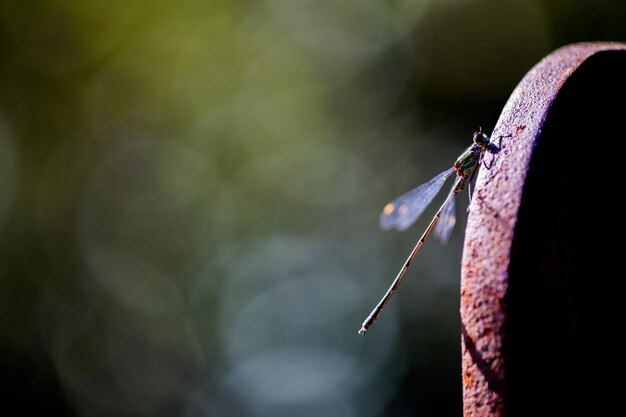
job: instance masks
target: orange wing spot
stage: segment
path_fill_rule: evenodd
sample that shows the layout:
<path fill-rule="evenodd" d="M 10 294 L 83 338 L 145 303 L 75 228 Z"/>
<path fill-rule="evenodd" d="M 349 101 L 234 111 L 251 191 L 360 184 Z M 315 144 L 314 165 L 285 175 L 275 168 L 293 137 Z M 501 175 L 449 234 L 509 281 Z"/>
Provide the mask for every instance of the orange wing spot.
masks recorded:
<path fill-rule="evenodd" d="M 386 215 L 388 215 L 392 213 L 395 209 L 395 207 L 393 203 L 388 203 L 383 209 L 383 213 Z"/>

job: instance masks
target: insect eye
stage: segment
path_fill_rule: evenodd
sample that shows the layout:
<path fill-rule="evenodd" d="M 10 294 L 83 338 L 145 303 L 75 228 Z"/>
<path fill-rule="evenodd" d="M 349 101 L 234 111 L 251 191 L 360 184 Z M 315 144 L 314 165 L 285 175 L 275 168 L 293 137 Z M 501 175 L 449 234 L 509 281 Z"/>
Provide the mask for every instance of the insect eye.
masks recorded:
<path fill-rule="evenodd" d="M 473 140 L 476 145 L 483 147 L 487 145 L 488 145 L 489 141 L 486 135 L 480 131 L 481 132 L 475 132 L 473 136 Z"/>

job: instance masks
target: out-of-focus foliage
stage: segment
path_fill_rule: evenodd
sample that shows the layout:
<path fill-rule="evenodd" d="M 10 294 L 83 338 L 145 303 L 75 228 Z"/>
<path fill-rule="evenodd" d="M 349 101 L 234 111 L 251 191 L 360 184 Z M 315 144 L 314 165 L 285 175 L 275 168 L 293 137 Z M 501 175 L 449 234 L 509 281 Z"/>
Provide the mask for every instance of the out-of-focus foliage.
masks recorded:
<path fill-rule="evenodd" d="M 106 416 L 312 416 L 459 415 L 461 406 L 458 283 L 462 234 L 458 229 L 446 249 L 430 242 L 414 263 L 400 293 L 365 338 L 355 335 L 361 322 L 384 291 L 421 230 L 424 220 L 404 234 L 377 230 L 378 211 L 389 200 L 444 169 L 467 144 L 476 126 L 491 128 L 514 85 L 535 62 L 560 44 L 583 40 L 625 39 L 624 2 L 417 0 L 99 1 L 1 1 L 0 8 L 0 361 L 4 414 L 13 406 L 47 415 Z"/>

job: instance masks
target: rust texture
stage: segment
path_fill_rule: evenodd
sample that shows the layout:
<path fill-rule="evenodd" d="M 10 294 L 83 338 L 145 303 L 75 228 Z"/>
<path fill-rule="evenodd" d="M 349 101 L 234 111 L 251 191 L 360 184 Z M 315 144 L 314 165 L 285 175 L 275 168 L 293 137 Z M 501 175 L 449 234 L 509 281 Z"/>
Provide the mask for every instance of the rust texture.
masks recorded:
<path fill-rule="evenodd" d="M 511 380 L 511 369 L 519 369 L 518 374 L 523 374 L 525 365 L 511 364 L 515 357 L 522 357 L 534 349 L 538 352 L 535 357 L 545 361 L 540 366 L 548 367 L 551 362 L 550 358 L 541 359 L 549 347 L 544 346 L 541 339 L 533 336 L 509 337 L 510 313 L 512 281 L 511 263 L 517 247 L 515 241 L 522 232 L 518 223 L 521 208 L 530 197 L 527 183 L 533 169 L 539 183 L 551 174 L 558 176 L 558 171 L 543 173 L 541 163 L 535 164 L 538 143 L 555 139 L 544 137 L 557 129 L 546 125 L 552 116 L 556 101 L 563 102 L 574 93 L 561 93 L 568 81 L 592 57 L 609 53 L 626 57 L 626 45 L 615 43 L 580 43 L 561 48 L 547 56 L 528 72 L 511 95 L 491 136 L 491 140 L 500 150 L 486 156 L 485 164 L 478 176 L 467 225 L 462 264 L 461 303 L 462 334 L 463 398 L 465 416 L 487 416 L 522 415 L 511 406 L 516 391 L 524 390 L 525 401 L 532 401 L 534 385 L 545 388 L 546 398 L 550 398 L 550 388 L 564 384 L 556 382 L 542 384 L 541 379 L 548 378 L 541 368 L 527 381 L 516 386 Z M 537 269 L 548 277 L 564 275 L 570 267 L 559 263 L 563 260 L 561 245 L 553 243 L 568 240 L 557 236 L 565 226 L 557 225 L 552 237 L 544 239 L 546 249 L 537 249 L 538 254 L 551 253 L 549 261 L 543 259 Z M 518 264 L 517 270 L 526 272 L 520 274 L 519 283 L 534 276 L 524 258 Z M 580 122 L 576 116 L 558 115 L 571 125 Z M 561 324 L 557 323 L 543 333 L 549 338 Z M 526 258 L 532 251 L 532 242 L 523 250 Z M 569 367 L 566 363 L 561 370 L 553 370 L 555 377 Z M 546 230 L 550 228 L 549 222 L 554 216 L 546 214 Z M 521 348 L 509 348 L 506 343 L 520 343 Z M 534 307 L 530 298 L 523 308 L 530 309 Z M 531 197 L 536 200 L 542 198 L 550 199 L 550 193 L 546 192 L 543 197 Z M 559 161 L 551 160 L 544 166 L 558 165 Z M 560 105 L 560 113 L 566 113 L 566 104 Z M 556 190 L 559 197 L 568 193 Z M 523 297 L 534 296 L 530 290 Z M 549 345 L 563 347 L 556 341 Z M 591 105 L 602 106 L 602 100 Z M 564 184 L 573 182 L 570 176 Z M 574 85 L 568 92 L 580 87 Z M 624 142 L 624 133 L 618 135 Z M 539 229 L 534 235 L 543 235 Z M 532 330 L 534 324 L 526 326 Z"/>

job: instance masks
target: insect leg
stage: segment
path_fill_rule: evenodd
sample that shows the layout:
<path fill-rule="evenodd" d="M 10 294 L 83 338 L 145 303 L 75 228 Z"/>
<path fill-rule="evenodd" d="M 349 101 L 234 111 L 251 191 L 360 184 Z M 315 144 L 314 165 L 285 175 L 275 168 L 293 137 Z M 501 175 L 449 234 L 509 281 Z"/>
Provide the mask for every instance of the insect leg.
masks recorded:
<path fill-rule="evenodd" d="M 477 170 L 475 169 L 474 169 L 468 181 L 467 186 L 468 184 L 469 202 L 471 203 L 473 195 L 472 192 L 472 182 Z M 469 213 L 469 206 L 468 204 L 467 212 Z"/>

